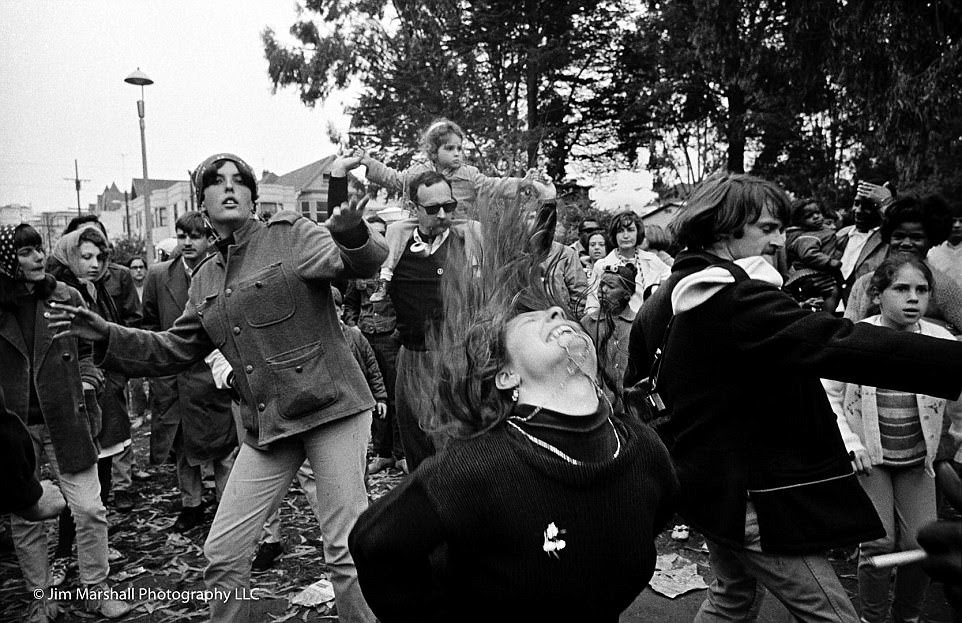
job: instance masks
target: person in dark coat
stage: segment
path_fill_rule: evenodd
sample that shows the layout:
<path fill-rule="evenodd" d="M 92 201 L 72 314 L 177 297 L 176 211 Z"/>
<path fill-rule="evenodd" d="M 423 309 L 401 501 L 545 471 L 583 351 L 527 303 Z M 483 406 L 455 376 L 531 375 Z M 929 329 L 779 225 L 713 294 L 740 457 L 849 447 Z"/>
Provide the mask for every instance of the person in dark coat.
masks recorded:
<path fill-rule="evenodd" d="M 182 510 L 172 529 L 177 532 L 187 531 L 202 522 L 202 465 L 209 462 L 213 467 L 217 500 L 221 499 L 233 462 L 237 441 L 236 429 L 231 411 L 230 391 L 216 388 L 209 366 L 201 360 L 184 373 L 152 379 L 151 460 L 155 465 L 165 462 L 173 448 L 176 454 L 178 485 L 181 491 Z M 171 259 L 151 266 L 145 280 L 143 299 L 143 328 L 156 331 L 168 330 L 181 314 L 188 301 L 188 292 L 192 274 L 208 256 L 209 234 L 202 215 L 194 211 L 183 214 L 175 224 L 179 245 Z"/>
<path fill-rule="evenodd" d="M 0 227 L 0 359 L 3 363 L 0 385 L 7 406 L 28 428 L 36 461 L 34 475 L 39 476 L 40 457 L 45 455 L 76 520 L 80 580 L 85 588 L 97 591 L 105 589 L 109 571 L 108 552 L 107 513 L 100 494 L 95 437 L 102 423 L 96 393 L 103 391 L 103 376 L 92 363 L 90 343 L 72 338 L 56 336 L 44 318 L 55 303 L 81 307 L 84 301 L 78 291 L 45 273 L 43 245 L 40 235 L 28 224 Z M 44 623 L 55 615 L 56 609 L 48 598 L 50 583 L 46 526 L 16 516 L 11 518 L 12 533 L 26 588 L 33 594 L 41 590 L 45 597 L 32 599 L 24 621 Z M 123 616 L 131 607 L 118 599 L 88 599 L 84 605 L 104 616 Z"/>
<path fill-rule="evenodd" d="M 108 254 L 106 262 L 106 272 L 101 279 L 100 287 L 113 301 L 117 322 L 134 327 L 139 326 L 142 319 L 140 296 L 130 268 L 110 260 L 109 252 L 111 248 L 107 231 L 104 225 L 96 214 L 83 214 L 72 218 L 65 229 L 63 236 L 80 229 L 93 228 L 102 233 L 108 245 Z M 113 456 L 111 463 L 111 477 L 112 507 L 121 512 L 130 512 L 137 502 L 133 489 L 133 470 L 134 464 L 133 443 L 122 448 L 120 452 Z M 121 381 L 120 375 L 107 375 L 109 395 L 118 394 L 114 384 Z M 125 384 L 124 405 L 127 409 L 127 393 Z"/>
<path fill-rule="evenodd" d="M 663 351 L 656 390 L 671 413 L 664 431 L 681 482 L 680 513 L 707 538 L 714 581 L 695 621 L 745 620 L 755 600 L 758 582 L 765 585 L 799 621 L 840 621 L 855 623 L 859 618 L 825 555 L 827 550 L 881 537 L 885 533 L 872 505 L 859 484 L 819 379 L 823 377 L 956 399 L 962 389 L 962 344 L 863 324 L 804 310 L 781 289 L 782 278 L 768 260 L 783 243 L 789 200 L 778 186 L 748 175 L 716 173 L 700 185 L 671 227 L 686 250 L 677 256 L 671 275 L 643 306 L 632 327 L 625 387 L 631 387 L 650 374 L 656 349 Z"/>

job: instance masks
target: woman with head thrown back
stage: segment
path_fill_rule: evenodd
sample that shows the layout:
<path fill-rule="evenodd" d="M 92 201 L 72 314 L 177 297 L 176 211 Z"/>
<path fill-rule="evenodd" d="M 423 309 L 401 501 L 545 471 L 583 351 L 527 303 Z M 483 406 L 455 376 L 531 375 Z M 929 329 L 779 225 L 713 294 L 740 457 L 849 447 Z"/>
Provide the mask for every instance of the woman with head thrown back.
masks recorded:
<path fill-rule="evenodd" d="M 654 537 L 670 515 L 676 479 L 665 449 L 653 432 L 636 421 L 612 416 L 611 407 L 598 387 L 596 351 L 582 327 L 555 300 L 568 301 L 545 291 L 542 266 L 555 224 L 543 213 L 531 237 L 518 212 L 504 211 L 483 221 L 486 252 L 477 267 L 449 263 L 443 274 L 444 321 L 432 339 L 441 354 L 434 377 L 439 384 L 441 406 L 421 422 L 423 427 L 446 439 L 441 452 L 422 463 L 412 476 L 374 504 L 360 517 L 349 540 L 364 593 L 380 621 L 450 620 L 469 621 L 513 620 L 526 621 L 592 620 L 614 622 L 652 577 L 655 558 Z"/>
<path fill-rule="evenodd" d="M 346 540 L 352 524 L 368 504 L 364 484 L 365 452 L 375 401 L 340 329 L 331 299 L 330 281 L 337 278 L 363 278 L 373 275 L 386 255 L 385 241 L 362 221 L 363 205 L 337 207 L 323 226 L 292 212 L 279 212 L 266 223 L 255 217 L 257 186 L 252 168 L 236 155 L 221 153 L 205 159 L 193 173 L 198 202 L 217 239 L 215 253 L 193 271 L 186 310 L 169 330 L 157 333 L 119 326 L 77 306 L 57 306 L 50 316 L 53 329 L 95 341 L 104 368 L 124 370 L 132 376 L 172 375 L 186 370 L 218 347 L 233 370 L 228 382 L 239 393 L 241 417 L 246 433 L 205 544 L 207 588 L 219 590 L 211 600 L 211 621 L 245 622 L 251 619 L 250 599 L 242 599 L 250 585 L 251 557 L 265 520 L 281 501 L 295 472 L 306 456 L 316 474 L 325 563 L 329 566 L 341 622 L 369 622 L 375 619 L 361 595 Z"/>
<path fill-rule="evenodd" d="M 0 359 L 3 363 L 0 385 L 8 407 L 28 426 L 38 460 L 45 453 L 75 519 L 80 580 L 88 591 L 105 597 L 85 599 L 86 608 L 109 618 L 121 616 L 130 610 L 129 604 L 108 597 L 106 581 L 109 573 L 107 513 L 102 498 L 97 466 L 98 450 L 95 440 L 102 424 L 96 394 L 104 389 L 103 376 L 92 363 L 90 343 L 72 338 L 55 336 L 42 315 L 58 302 L 77 308 L 85 304 L 78 291 L 45 272 L 43 242 L 37 231 L 27 224 L 0 227 Z M 34 597 L 23 620 L 30 622 L 53 620 L 56 610 L 47 598 L 51 580 L 48 559 L 46 526 L 13 516 L 11 520 L 13 538 L 27 590 L 44 597 Z M 87 250 L 96 257 L 87 263 L 96 266 L 100 250 L 93 242 Z M 78 247 L 79 234 L 73 237 L 73 247 Z M 87 287 L 74 280 L 82 289 Z"/>

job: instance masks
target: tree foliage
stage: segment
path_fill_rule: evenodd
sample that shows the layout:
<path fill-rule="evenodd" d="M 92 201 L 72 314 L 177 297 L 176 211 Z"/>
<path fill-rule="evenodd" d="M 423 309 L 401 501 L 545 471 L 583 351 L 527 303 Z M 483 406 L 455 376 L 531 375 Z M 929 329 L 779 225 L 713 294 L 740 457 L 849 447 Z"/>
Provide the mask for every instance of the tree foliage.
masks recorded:
<path fill-rule="evenodd" d="M 850 200 L 850 178 L 894 179 L 899 187 L 962 193 L 962 11 L 954 0 L 806 0 L 646 0 L 630 3 L 608 0 L 309 0 L 290 33 L 297 44 L 284 47 L 269 29 L 262 35 L 274 87 L 296 86 L 308 106 L 357 80 L 362 94 L 353 110 L 352 135 L 366 146 L 382 146 L 381 158 L 401 169 L 414 157 L 419 133 L 432 119 L 443 116 L 460 122 L 475 150 L 474 160 L 485 172 L 514 173 L 541 164 L 557 179 L 563 178 L 566 164 L 575 159 L 634 161 L 640 149 L 647 150 L 658 188 L 683 190 L 717 168 L 752 172 L 776 180 L 798 195 L 814 195 L 836 204 Z"/>
<path fill-rule="evenodd" d="M 635 29 L 623 39 L 611 98 L 621 101 L 615 121 L 622 149 L 628 154 L 645 145 L 652 150 L 653 166 L 675 171 L 674 179 L 690 183 L 719 165 L 733 171 L 750 171 L 777 180 L 797 194 L 815 195 L 838 203 L 845 176 L 894 167 L 901 187 L 958 187 L 961 111 L 960 102 L 960 14 L 954 2 L 933 0 L 908 3 L 897 0 L 811 0 L 803 3 L 784 0 L 651 0 L 637 17 Z"/>
<path fill-rule="evenodd" d="M 285 47 L 269 29 L 262 33 L 269 75 L 275 87 L 297 86 L 302 100 L 310 106 L 356 78 L 363 89 L 353 112 L 352 133 L 357 140 L 384 147 L 383 156 L 395 167 L 406 167 L 415 154 L 419 133 L 436 117 L 447 117 L 461 124 L 475 150 L 475 163 L 487 172 L 518 173 L 530 167 L 543 165 L 552 176 L 561 178 L 573 148 L 598 142 L 596 85 L 610 79 L 610 62 L 619 24 L 624 21 L 627 12 L 617 0 L 429 0 L 425 2 L 362 0 L 308 0 L 300 19 L 289 31 L 298 44 Z"/>

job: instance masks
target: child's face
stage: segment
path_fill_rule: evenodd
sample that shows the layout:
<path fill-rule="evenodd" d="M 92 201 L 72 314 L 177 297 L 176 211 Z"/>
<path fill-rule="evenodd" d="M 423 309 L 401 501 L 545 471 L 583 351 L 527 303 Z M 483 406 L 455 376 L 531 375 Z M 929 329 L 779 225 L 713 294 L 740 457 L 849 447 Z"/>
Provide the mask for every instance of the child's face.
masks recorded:
<path fill-rule="evenodd" d="M 601 278 L 599 286 L 599 297 L 602 307 L 610 311 L 614 314 L 620 313 L 628 304 L 633 293 L 629 290 L 630 284 L 625 283 L 625 279 L 617 273 L 605 272 Z"/>
<path fill-rule="evenodd" d="M 437 162 L 438 168 L 442 170 L 459 168 L 462 163 L 462 157 L 463 153 L 462 144 L 462 139 L 455 134 L 450 133 L 443 137 L 437 152 Z"/>
<path fill-rule="evenodd" d="M 822 228 L 823 224 L 823 216 L 818 206 L 814 204 L 811 204 L 805 208 L 804 215 L 801 222 L 801 228 L 808 230 L 818 230 Z"/>
<path fill-rule="evenodd" d="M 906 330 L 914 327 L 925 313 L 930 299 L 930 286 L 922 272 L 912 265 L 902 265 L 894 276 L 890 285 L 880 294 L 874 297 L 874 302 L 880 307 L 883 325 L 900 330 Z"/>

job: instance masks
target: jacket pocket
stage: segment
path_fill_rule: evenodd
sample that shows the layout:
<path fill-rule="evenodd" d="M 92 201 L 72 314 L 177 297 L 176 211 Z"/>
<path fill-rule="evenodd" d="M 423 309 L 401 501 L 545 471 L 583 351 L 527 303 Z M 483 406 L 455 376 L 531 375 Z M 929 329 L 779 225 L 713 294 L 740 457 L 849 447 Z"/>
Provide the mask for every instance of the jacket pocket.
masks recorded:
<path fill-rule="evenodd" d="M 273 384 L 270 390 L 276 398 L 279 417 L 285 419 L 297 419 L 316 412 L 336 401 L 339 395 L 337 387 L 324 360 L 324 350 L 321 342 L 316 342 L 270 358 L 266 360 L 271 373 Z"/>
<path fill-rule="evenodd" d="M 248 325 L 255 328 L 267 326 L 281 322 L 293 316 L 295 311 L 294 299 L 283 264 L 277 263 L 263 269 L 238 286 L 239 303 Z"/>
<path fill-rule="evenodd" d="M 223 313 L 218 313 L 217 306 L 219 294 L 216 293 L 205 296 L 204 300 L 196 305 L 197 313 L 205 330 L 215 345 L 219 348 L 226 343 L 227 335 L 224 325 Z"/>

